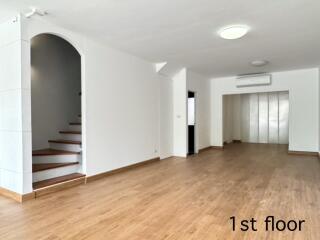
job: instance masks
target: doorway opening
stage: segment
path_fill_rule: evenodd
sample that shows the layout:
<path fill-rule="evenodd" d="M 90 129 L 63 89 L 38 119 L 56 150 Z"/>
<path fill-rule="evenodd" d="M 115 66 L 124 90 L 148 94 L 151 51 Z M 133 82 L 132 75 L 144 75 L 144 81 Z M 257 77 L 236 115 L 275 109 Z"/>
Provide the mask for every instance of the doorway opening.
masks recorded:
<path fill-rule="evenodd" d="M 32 157 L 33 189 L 36 191 L 49 186 L 84 178 L 82 167 L 82 139 L 81 106 L 81 56 L 75 47 L 64 39 L 53 34 L 39 34 L 31 39 L 31 103 L 32 125 Z"/>
<path fill-rule="evenodd" d="M 196 153 L 196 96 L 195 92 L 189 91 L 188 92 L 188 99 L 187 103 L 188 107 L 187 106 L 188 114 L 188 118 L 187 116 L 188 122 L 188 155 L 192 155 Z"/>
<path fill-rule="evenodd" d="M 247 94 L 225 95 L 223 97 L 223 138 L 224 144 L 235 142 L 257 143 L 270 144 L 289 144 L 289 91 L 282 91 L 280 92 L 273 92 L 253 93 Z"/>

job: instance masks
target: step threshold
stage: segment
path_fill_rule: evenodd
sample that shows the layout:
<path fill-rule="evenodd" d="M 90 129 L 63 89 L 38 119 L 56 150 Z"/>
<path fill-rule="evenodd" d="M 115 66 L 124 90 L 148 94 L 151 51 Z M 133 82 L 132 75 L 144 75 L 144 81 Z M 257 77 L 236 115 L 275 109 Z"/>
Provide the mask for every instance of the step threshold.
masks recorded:
<path fill-rule="evenodd" d="M 44 188 L 50 187 L 54 185 L 59 184 L 66 182 L 71 181 L 82 178 L 85 178 L 85 175 L 80 173 L 75 173 L 71 174 L 54 178 L 49 179 L 33 183 L 33 188 L 34 190 L 38 190 Z"/>

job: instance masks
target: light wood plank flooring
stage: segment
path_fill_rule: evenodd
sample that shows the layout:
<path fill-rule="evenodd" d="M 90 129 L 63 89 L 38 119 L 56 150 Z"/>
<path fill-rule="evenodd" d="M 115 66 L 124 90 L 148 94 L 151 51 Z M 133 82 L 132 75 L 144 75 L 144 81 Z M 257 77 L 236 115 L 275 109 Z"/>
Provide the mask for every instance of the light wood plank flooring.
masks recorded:
<path fill-rule="evenodd" d="M 223 150 L 210 150 L 188 158 L 172 158 L 108 177 L 91 183 L 41 197 L 21 205 L 0 196 L 0 239 L 38 239 L 45 239 L 49 240 L 64 239 L 149 240 L 178 240 L 249 239 L 320 239 L 320 165 L 317 157 L 287 155 L 287 146 L 251 144 L 230 144 Z M 258 224 L 259 232 L 232 232 L 229 217 L 246 218 L 254 217 L 261 221 L 270 214 L 288 221 L 292 218 L 307 220 L 302 232 L 264 232 L 262 224 Z"/>

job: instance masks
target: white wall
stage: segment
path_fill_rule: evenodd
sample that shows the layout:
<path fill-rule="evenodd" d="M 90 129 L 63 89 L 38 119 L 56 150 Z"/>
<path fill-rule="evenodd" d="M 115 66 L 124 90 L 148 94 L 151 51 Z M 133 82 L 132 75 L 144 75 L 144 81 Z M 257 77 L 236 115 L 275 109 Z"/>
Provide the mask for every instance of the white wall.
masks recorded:
<path fill-rule="evenodd" d="M 187 73 L 187 90 L 190 91 L 196 92 L 196 151 L 210 146 L 210 80 L 204 76 L 195 72 L 188 70 Z"/>
<path fill-rule="evenodd" d="M 87 162 L 86 166 L 88 175 L 92 175 L 144 161 L 158 156 L 159 146 L 158 125 L 159 127 L 158 111 L 158 78 L 154 70 L 153 65 L 137 58 L 109 48 L 91 40 L 86 43 L 85 52 L 86 64 L 85 64 L 86 94 L 86 118 Z"/>
<path fill-rule="evenodd" d="M 235 94 L 231 95 L 223 95 L 223 142 L 230 143 L 234 141 L 232 140 L 241 140 L 241 113 L 242 115 L 241 106 L 241 95 L 239 94 Z"/>
<path fill-rule="evenodd" d="M 241 97 L 238 93 L 233 95 L 224 95 L 223 98 L 223 142 L 230 143 L 234 140 L 241 140 Z"/>
<path fill-rule="evenodd" d="M 224 95 L 223 98 L 223 142 L 229 143 L 233 141 L 234 140 L 233 136 L 234 120 L 234 115 L 233 95 Z"/>
<path fill-rule="evenodd" d="M 222 123 L 223 119 L 222 115 L 222 96 L 228 94 L 281 91 L 289 91 L 290 104 L 289 125 L 289 150 L 296 151 L 305 151 L 318 152 L 319 146 L 319 69 L 307 69 L 292 71 L 273 73 L 272 85 L 268 86 L 261 86 L 241 88 L 236 88 L 235 83 L 235 77 L 215 79 L 211 79 L 211 101 L 212 105 L 211 124 L 211 145 L 216 146 L 222 146 L 223 142 L 223 138 Z"/>
<path fill-rule="evenodd" d="M 173 80 L 167 77 L 159 75 L 159 99 L 160 109 L 159 116 L 160 124 L 159 128 L 160 142 L 160 158 L 162 159 L 167 158 L 173 156 L 173 99 Z"/>
<path fill-rule="evenodd" d="M 48 140 L 61 138 L 58 131 L 67 130 L 70 122 L 76 121 L 79 114 L 81 114 L 81 98 L 78 93 L 81 92 L 81 59 L 79 53 L 66 41 L 54 35 L 43 34 L 33 38 L 31 46 L 31 61 L 32 69 L 31 73 L 32 115 L 32 140 L 33 150 L 45 148 L 49 148 Z"/>
<path fill-rule="evenodd" d="M 30 74 L 29 70 L 21 64 L 22 59 L 28 59 L 28 55 L 24 50 L 28 44 L 21 39 L 21 27 L 19 18 L 14 18 L 4 23 L 0 24 L 0 187 L 19 193 L 30 192 L 32 179 L 31 156 L 31 150 L 26 146 L 31 145 L 31 118 L 26 108 L 27 105 L 30 105 L 30 83 L 26 77 Z"/>
<path fill-rule="evenodd" d="M 173 150 L 174 156 L 186 157 L 187 153 L 187 70 L 184 68 L 176 74 L 173 78 L 173 115 L 174 117 L 173 122 Z"/>
<path fill-rule="evenodd" d="M 160 75 L 160 124 L 160 157 L 163 158 L 174 156 L 186 157 L 187 153 L 187 92 L 192 91 L 196 93 L 196 150 L 210 146 L 210 80 L 207 78 L 195 72 L 183 68 L 171 77 Z"/>

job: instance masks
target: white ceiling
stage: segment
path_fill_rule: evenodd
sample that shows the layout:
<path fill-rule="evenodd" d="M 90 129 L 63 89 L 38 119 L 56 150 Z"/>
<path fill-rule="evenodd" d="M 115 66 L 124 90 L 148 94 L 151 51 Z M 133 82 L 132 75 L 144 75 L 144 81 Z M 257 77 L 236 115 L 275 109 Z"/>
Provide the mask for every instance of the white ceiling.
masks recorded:
<path fill-rule="evenodd" d="M 251 0 L 126 0 L 0 0 L 0 20 L 9 14 L 4 9 L 23 12 L 27 11 L 29 6 L 35 6 L 48 11 L 47 19 L 66 28 L 72 29 L 85 34 L 104 39 L 109 45 L 154 62 L 170 61 L 182 63 L 193 70 L 213 77 L 224 76 L 264 71 L 279 71 L 309 67 L 320 67 L 320 0 L 269 0 L 265 1 Z M 217 36 L 216 31 L 221 27 L 230 24 L 247 24 L 252 28 L 250 33 L 242 39 L 233 41 L 223 40 Z M 250 67 L 249 61 L 266 58 L 270 63 L 267 67 L 259 68 Z"/>

